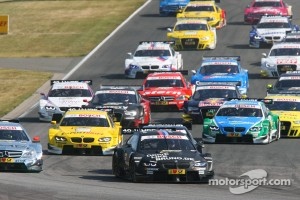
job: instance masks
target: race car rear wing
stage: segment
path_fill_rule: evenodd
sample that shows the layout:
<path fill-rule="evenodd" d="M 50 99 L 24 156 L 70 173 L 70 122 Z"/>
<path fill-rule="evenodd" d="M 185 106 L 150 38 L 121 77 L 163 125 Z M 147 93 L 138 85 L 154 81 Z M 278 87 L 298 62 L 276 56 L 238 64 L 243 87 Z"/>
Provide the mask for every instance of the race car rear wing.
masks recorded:
<path fill-rule="evenodd" d="M 160 44 L 167 44 L 174 45 L 175 43 L 175 41 L 140 41 L 139 44 L 149 44 L 153 43 Z"/>
<path fill-rule="evenodd" d="M 273 99 L 261 98 L 228 98 L 228 101 L 238 101 L 236 100 L 241 101 L 257 101 L 262 102 L 266 104 L 273 104 Z"/>
<path fill-rule="evenodd" d="M 204 56 L 203 55 L 202 60 L 235 60 L 239 61 L 241 60 L 240 56 Z"/>
<path fill-rule="evenodd" d="M 50 80 L 50 85 L 53 85 L 55 83 L 61 83 L 76 82 L 84 82 L 90 84 L 88 85 L 92 85 L 92 80 Z"/>
<path fill-rule="evenodd" d="M 201 81 L 197 81 L 195 82 L 196 86 L 200 86 L 213 85 L 223 85 L 236 86 L 240 86 L 241 84 L 241 82 L 239 81 L 235 82 L 225 81 L 222 82 L 222 81 L 215 82 L 211 81 L 212 82 L 207 81 L 209 82 Z"/>
<path fill-rule="evenodd" d="M 121 131 L 123 135 L 133 134 L 135 132 L 139 131 L 143 131 L 160 130 L 161 129 L 173 131 L 179 130 L 177 128 L 185 126 L 188 130 L 192 130 L 192 123 L 188 122 L 184 122 L 186 123 L 176 124 L 177 123 L 171 124 L 158 123 L 144 124 L 140 125 L 140 127 L 138 128 L 122 128 L 122 131 Z"/>
<path fill-rule="evenodd" d="M 9 122 L 16 123 L 20 123 L 19 119 L 10 119 L 4 120 L 6 119 L 0 119 L 0 122 Z"/>
<path fill-rule="evenodd" d="M 100 85 L 100 89 L 128 89 L 139 90 L 143 88 L 141 86 L 133 85 Z"/>
<path fill-rule="evenodd" d="M 152 70 L 147 72 L 148 74 L 151 73 L 178 73 L 179 72 L 184 75 L 188 75 L 188 70 L 178 70 L 168 71 L 164 71 Z"/>

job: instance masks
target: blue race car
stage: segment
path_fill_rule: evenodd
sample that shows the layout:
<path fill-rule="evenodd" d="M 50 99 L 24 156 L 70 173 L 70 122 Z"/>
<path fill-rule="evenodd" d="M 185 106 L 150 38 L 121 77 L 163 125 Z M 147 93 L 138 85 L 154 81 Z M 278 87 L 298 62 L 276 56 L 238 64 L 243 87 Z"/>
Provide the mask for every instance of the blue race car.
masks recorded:
<path fill-rule="evenodd" d="M 175 15 L 178 11 L 178 10 L 183 8 L 191 1 L 189 0 L 160 0 L 159 9 L 159 11 L 160 15 L 164 15 L 165 16 L 173 14 Z"/>
<path fill-rule="evenodd" d="M 261 100 L 257 99 L 234 99 L 229 101 L 225 101 L 219 109 L 212 118 L 205 118 L 203 125 L 203 135 L 202 137 L 204 142 L 213 143 L 225 143 L 229 142 L 240 143 L 258 143 L 267 144 L 271 142 L 280 138 L 280 123 L 279 116 L 273 113 L 266 107 L 265 103 L 272 103 L 272 100 L 268 99 Z"/>
<path fill-rule="evenodd" d="M 192 69 L 193 76 L 191 78 L 191 84 L 195 85 L 199 82 L 221 82 L 232 83 L 238 85 L 239 92 L 243 95 L 247 95 L 248 90 L 249 86 L 248 74 L 248 70 L 242 68 L 240 61 L 240 56 L 216 56 L 212 57 L 203 57 L 203 61 L 200 67 L 197 71 Z"/>

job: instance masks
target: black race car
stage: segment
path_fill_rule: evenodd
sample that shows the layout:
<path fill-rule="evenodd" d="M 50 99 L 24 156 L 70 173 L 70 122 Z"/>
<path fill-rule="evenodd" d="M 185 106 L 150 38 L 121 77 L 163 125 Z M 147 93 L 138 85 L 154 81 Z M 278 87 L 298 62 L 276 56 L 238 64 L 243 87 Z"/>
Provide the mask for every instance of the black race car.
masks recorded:
<path fill-rule="evenodd" d="M 115 114 L 119 114 L 122 116 L 121 123 L 122 127 L 138 127 L 142 124 L 148 124 L 151 120 L 151 115 L 150 102 L 147 100 L 141 97 L 137 91 L 140 87 L 117 85 L 119 86 L 107 85 L 102 85 L 99 90 L 95 92 L 94 96 L 87 106 L 82 106 L 85 108 L 112 108 Z"/>
<path fill-rule="evenodd" d="M 267 95 L 272 95 L 276 94 L 285 95 L 300 95 L 300 71 L 298 70 L 296 71 L 288 71 L 285 73 L 280 75 L 275 84 L 276 85 L 270 84 L 268 84 L 267 87 Z"/>
<path fill-rule="evenodd" d="M 198 82 L 195 91 L 193 95 L 189 100 L 184 102 L 184 105 L 183 109 L 184 113 L 182 117 L 184 121 L 188 122 L 197 123 L 202 123 L 204 118 L 209 117 L 208 115 L 215 112 L 224 102 L 227 98 L 239 98 L 246 97 L 246 95 L 241 95 L 238 89 L 238 85 L 230 82 Z"/>
<path fill-rule="evenodd" d="M 150 181 L 151 182 L 206 182 L 214 176 L 213 163 L 211 155 L 207 153 L 205 154 L 200 153 L 198 150 L 202 151 L 202 145 L 195 146 L 192 140 L 184 133 L 176 131 L 168 131 L 163 129 L 161 130 L 142 130 L 134 132 L 122 147 L 116 148 L 113 155 L 112 164 L 113 174 L 117 177 L 126 178 L 134 182 Z"/>

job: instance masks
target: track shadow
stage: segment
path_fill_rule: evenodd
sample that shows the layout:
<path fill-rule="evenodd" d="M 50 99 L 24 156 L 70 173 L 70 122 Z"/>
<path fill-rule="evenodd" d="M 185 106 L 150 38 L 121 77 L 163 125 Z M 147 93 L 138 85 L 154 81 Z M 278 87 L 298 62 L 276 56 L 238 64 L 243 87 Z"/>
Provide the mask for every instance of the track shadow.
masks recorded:
<path fill-rule="evenodd" d="M 243 25 L 247 26 L 247 24 L 246 24 L 242 21 L 227 21 L 227 25 Z M 248 25 L 250 29 L 252 27 Z"/>
<path fill-rule="evenodd" d="M 49 124 L 49 122 L 41 122 L 38 117 L 25 117 L 23 118 L 18 118 L 20 122 L 29 123 L 37 123 L 35 122 L 45 123 Z"/>

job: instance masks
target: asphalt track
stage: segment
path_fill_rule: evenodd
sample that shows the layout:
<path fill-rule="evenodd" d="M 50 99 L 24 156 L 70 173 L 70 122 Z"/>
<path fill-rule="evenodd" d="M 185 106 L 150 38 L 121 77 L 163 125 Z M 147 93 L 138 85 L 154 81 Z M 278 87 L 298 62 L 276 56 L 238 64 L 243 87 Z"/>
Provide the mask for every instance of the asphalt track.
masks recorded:
<path fill-rule="evenodd" d="M 248 193 L 237 195 L 230 193 L 229 186 L 210 186 L 206 184 L 163 184 L 133 183 L 115 178 L 111 173 L 111 156 L 65 156 L 47 155 L 47 137 L 49 124 L 39 122 L 36 107 L 32 107 L 36 102 L 32 99 L 28 103 L 26 112 L 20 116 L 21 121 L 33 137 L 37 135 L 41 137 L 41 141 L 45 151 L 44 162 L 44 170 L 40 173 L 0 173 L 0 200 L 22 199 L 35 200 L 42 199 L 46 200 L 59 199 L 101 199 L 110 200 L 121 199 L 125 200 L 156 199 L 252 199 L 270 199 L 274 200 L 291 199 L 299 199 L 300 193 L 300 174 L 299 168 L 300 164 L 299 147 L 300 141 L 296 139 L 281 139 L 268 145 L 257 145 L 207 144 L 205 148 L 207 152 L 212 153 L 215 164 L 216 179 L 237 178 L 242 174 L 251 170 L 260 169 L 267 171 L 269 179 L 288 179 L 292 181 L 292 186 L 277 186 L 263 185 Z M 139 41 L 146 40 L 166 40 L 166 27 L 171 27 L 175 21 L 175 17 L 159 17 L 158 12 L 158 0 L 152 0 L 104 43 L 99 46 L 87 58 L 62 59 L 55 64 L 50 60 L 27 60 L 29 66 L 38 66 L 35 62 L 50 70 L 50 65 L 56 65 L 52 69 L 58 77 L 64 77 L 71 69 L 76 68 L 67 78 L 74 79 L 91 79 L 95 90 L 102 84 L 121 84 L 139 85 L 142 80 L 128 80 L 123 77 L 124 61 L 127 52 L 134 51 Z M 248 44 L 248 33 L 251 26 L 243 24 L 243 9 L 250 1 L 230 0 L 223 0 L 220 5 L 227 10 L 228 26 L 218 32 L 218 40 L 217 49 L 210 51 L 182 51 L 185 68 L 190 70 L 196 68 L 201 61 L 201 56 L 226 55 L 240 55 L 244 66 L 249 70 L 250 80 L 250 88 L 249 97 L 257 98 L 266 96 L 265 84 L 274 82 L 274 79 L 260 79 L 258 74 L 261 55 L 262 51 L 267 53 L 268 49 L 249 49 Z M 152 121 L 161 122 L 180 121 L 181 112 L 152 113 Z M 294 8 L 294 22 L 300 24 L 300 17 L 297 11 L 300 7 L 300 0 L 287 0 Z M 1 59 L 0 66 L 6 65 L 12 67 L 17 67 L 19 60 Z M 194 125 L 193 134 L 196 138 L 200 138 L 201 125 Z M 41 89 L 47 88 L 45 84 Z"/>

